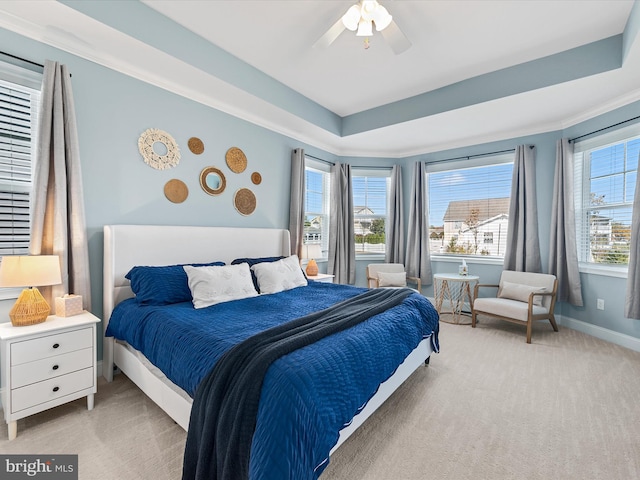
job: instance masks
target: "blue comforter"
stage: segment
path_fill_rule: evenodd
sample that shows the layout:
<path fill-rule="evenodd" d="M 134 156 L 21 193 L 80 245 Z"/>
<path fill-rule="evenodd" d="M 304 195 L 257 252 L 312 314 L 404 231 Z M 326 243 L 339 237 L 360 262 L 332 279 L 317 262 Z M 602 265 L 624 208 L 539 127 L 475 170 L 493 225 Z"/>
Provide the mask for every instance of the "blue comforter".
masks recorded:
<path fill-rule="evenodd" d="M 416 293 L 410 296 L 401 304 L 350 329 L 293 352 L 274 362 L 265 376 L 251 452 L 250 479 L 316 479 L 328 463 L 328 453 L 338 438 L 338 433 L 376 392 L 378 385 L 391 376 L 397 367 L 423 338 L 431 336 L 431 344 L 437 352 L 438 315 L 434 308 L 423 296 Z M 362 293 L 365 289 L 342 285 L 310 282 L 308 286 L 272 294 L 217 305 L 196 311 L 189 302 L 163 306 L 138 306 L 133 299 L 120 303 L 113 312 L 106 334 L 126 341 L 140 351 L 175 383 L 193 396 L 197 386 L 222 354 L 233 345 L 260 331 L 330 306 L 335 303 Z"/>

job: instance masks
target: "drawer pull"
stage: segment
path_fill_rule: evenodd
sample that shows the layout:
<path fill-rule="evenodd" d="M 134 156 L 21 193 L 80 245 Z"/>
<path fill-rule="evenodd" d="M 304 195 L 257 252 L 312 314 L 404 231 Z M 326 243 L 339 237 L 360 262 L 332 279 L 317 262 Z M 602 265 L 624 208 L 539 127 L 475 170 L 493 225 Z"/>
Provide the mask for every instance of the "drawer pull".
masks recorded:
<path fill-rule="evenodd" d="M 58 386 L 57 386 L 53 388 L 53 392 L 58 392 L 59 388 Z"/>
<path fill-rule="evenodd" d="M 57 365 L 53 365 L 52 369 L 55 370 L 57 370 L 59 367 L 59 365 L 55 364 Z"/>
<path fill-rule="evenodd" d="M 57 343 L 56 342 L 53 346 L 54 350 L 55 349 L 59 348 L 59 344 Z"/>

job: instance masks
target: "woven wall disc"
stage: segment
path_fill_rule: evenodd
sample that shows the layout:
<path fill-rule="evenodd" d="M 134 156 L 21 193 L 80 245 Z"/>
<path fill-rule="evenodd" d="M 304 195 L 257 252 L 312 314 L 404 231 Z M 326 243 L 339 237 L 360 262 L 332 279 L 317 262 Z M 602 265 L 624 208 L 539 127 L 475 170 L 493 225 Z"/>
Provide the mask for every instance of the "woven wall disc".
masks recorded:
<path fill-rule="evenodd" d="M 174 203 L 181 203 L 185 201 L 188 196 L 188 188 L 185 183 L 180 180 L 176 179 L 172 179 L 167 182 L 164 187 L 164 193 L 167 199 Z"/>
<path fill-rule="evenodd" d="M 196 137 L 191 137 L 188 141 L 188 146 L 191 152 L 197 155 L 199 155 L 203 153 L 204 149 L 204 145 L 201 139 L 200 139 Z"/>
<path fill-rule="evenodd" d="M 258 172 L 253 172 L 251 175 L 251 180 L 253 184 L 258 185 L 261 183 L 262 179 L 262 177 L 260 173 Z"/>
<path fill-rule="evenodd" d="M 243 151 L 236 147 L 231 147 L 226 153 L 226 162 L 231 171 L 235 173 L 241 173 L 246 169 L 247 165 L 247 159 Z"/>
<path fill-rule="evenodd" d="M 238 212 L 244 215 L 248 215 L 252 214 L 255 210 L 257 203 L 256 197 L 252 191 L 246 188 L 242 188 L 235 192 L 234 199 L 234 205 Z"/>
<path fill-rule="evenodd" d="M 142 133 L 138 140 L 139 151 L 146 163 L 153 168 L 160 170 L 168 169 L 177 165 L 180 160 L 180 152 L 177 144 L 171 135 L 163 131 L 156 129 L 148 129 Z M 162 144 L 165 151 L 161 153 L 156 152 L 153 145 L 157 143 Z"/>

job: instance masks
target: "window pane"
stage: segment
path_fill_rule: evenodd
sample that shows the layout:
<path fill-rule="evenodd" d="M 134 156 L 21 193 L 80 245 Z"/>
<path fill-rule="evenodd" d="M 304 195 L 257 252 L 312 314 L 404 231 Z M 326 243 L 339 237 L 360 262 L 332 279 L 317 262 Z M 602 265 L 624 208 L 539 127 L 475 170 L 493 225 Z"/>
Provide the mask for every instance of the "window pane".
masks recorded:
<path fill-rule="evenodd" d="M 430 240 L 430 250 L 432 254 L 459 255 L 481 255 L 503 257 L 505 249 L 508 226 L 508 215 L 513 163 L 501 163 L 501 164 L 428 173 Z"/>
<path fill-rule="evenodd" d="M 307 167 L 305 170 L 305 180 L 306 184 L 305 199 L 305 222 L 303 230 L 303 244 L 316 244 L 321 246 L 323 259 L 327 257 L 328 247 L 329 213 L 329 203 L 330 199 L 329 190 L 329 173 L 313 168 Z"/>
<path fill-rule="evenodd" d="M 613 144 L 586 149 L 576 156 L 576 172 L 581 176 L 576 180 L 582 182 L 582 187 L 575 192 L 580 196 L 576 213 L 578 248 L 580 261 L 588 263 L 616 265 L 627 265 L 629 258 L 632 206 L 635 193 L 635 183 L 637 178 L 638 158 L 640 150 L 640 138 L 635 131 L 632 138 L 621 140 L 622 136 L 618 136 Z M 607 140 L 605 135 L 602 141 Z"/>
<path fill-rule="evenodd" d="M 386 223 L 388 199 L 389 177 L 371 176 L 352 176 L 354 215 L 354 227 L 356 254 L 385 254 Z"/>

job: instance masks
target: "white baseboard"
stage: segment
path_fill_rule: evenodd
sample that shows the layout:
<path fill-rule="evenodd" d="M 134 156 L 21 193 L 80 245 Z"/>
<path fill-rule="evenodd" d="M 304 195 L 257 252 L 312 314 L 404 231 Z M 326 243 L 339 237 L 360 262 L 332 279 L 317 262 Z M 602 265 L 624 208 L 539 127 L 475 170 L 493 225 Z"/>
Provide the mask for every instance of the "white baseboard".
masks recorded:
<path fill-rule="evenodd" d="M 561 326 L 576 330 L 595 337 L 624 347 L 636 351 L 640 352 L 640 339 L 629 335 L 617 332 L 579 320 L 573 318 L 560 315 L 556 315 L 556 318 Z"/>

